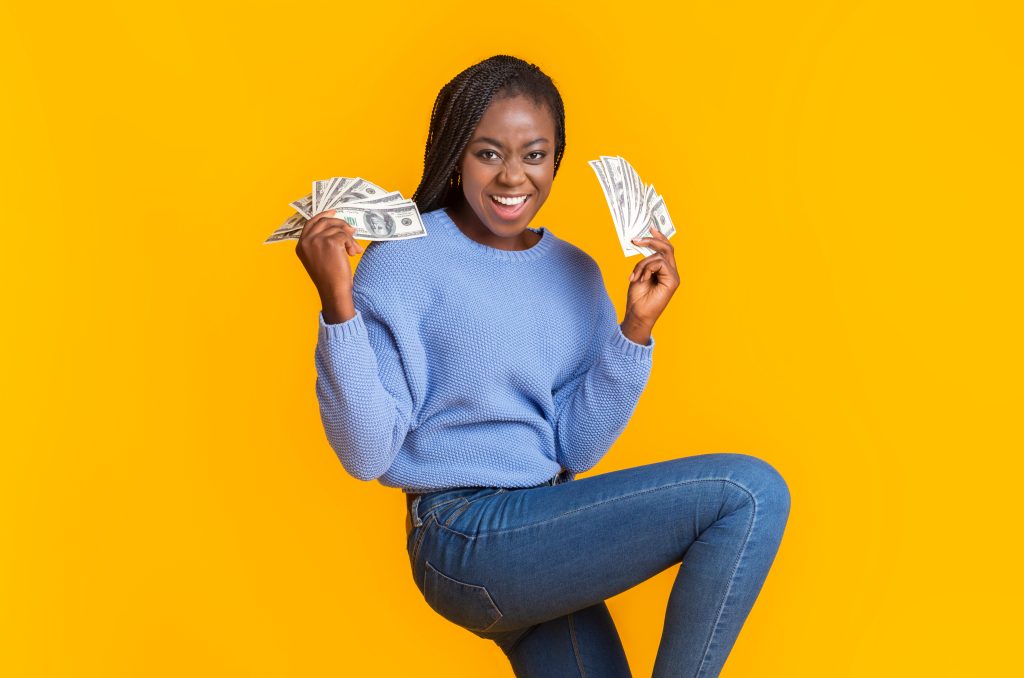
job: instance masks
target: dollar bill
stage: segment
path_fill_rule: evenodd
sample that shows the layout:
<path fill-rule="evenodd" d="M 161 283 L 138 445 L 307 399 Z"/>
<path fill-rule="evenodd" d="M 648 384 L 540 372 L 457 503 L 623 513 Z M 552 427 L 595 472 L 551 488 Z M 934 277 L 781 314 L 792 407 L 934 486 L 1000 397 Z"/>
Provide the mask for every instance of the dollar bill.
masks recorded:
<path fill-rule="evenodd" d="M 401 193 L 395 191 L 383 193 L 382 195 L 376 196 L 353 200 L 345 203 L 347 205 L 366 205 L 398 202 L 405 200 Z"/>
<path fill-rule="evenodd" d="M 324 190 L 319 201 L 317 203 L 314 214 L 334 208 L 338 204 L 343 201 L 343 197 L 354 185 L 358 179 L 354 178 L 340 177 L 336 177 L 329 180 L 327 186 Z"/>
<path fill-rule="evenodd" d="M 290 217 L 265 240 L 264 244 L 275 242 L 293 237 L 297 239 L 299 234 L 307 221 L 301 214 L 297 213 Z"/>
<path fill-rule="evenodd" d="M 342 193 L 330 197 L 323 207 L 324 210 L 329 209 L 333 209 L 339 204 L 371 199 L 390 193 L 382 188 L 373 183 L 361 178 L 355 178 L 353 182 L 347 185 Z"/>
<path fill-rule="evenodd" d="M 400 192 L 389 192 L 377 185 L 359 177 L 352 179 L 340 177 L 314 183 L 314 191 L 308 196 L 289 204 L 307 219 L 323 211 L 333 209 L 339 204 L 343 203 L 368 201 L 375 202 L 390 202 L 404 199 Z"/>
<path fill-rule="evenodd" d="M 354 238 L 370 240 L 389 240 L 413 238 L 427 235 L 416 205 L 408 201 L 375 205 L 359 204 L 343 204 L 337 207 L 335 217 L 343 219 L 357 228 Z"/>
<path fill-rule="evenodd" d="M 313 181 L 311 193 L 288 204 L 296 211 L 265 240 L 264 244 L 299 238 L 308 220 L 326 210 L 336 210 L 333 218 L 343 219 L 357 228 L 353 238 L 367 240 L 396 240 L 426 236 L 427 232 L 416 205 L 396 191 L 388 191 L 370 181 L 361 178 L 336 177 L 329 179 Z"/>
<path fill-rule="evenodd" d="M 312 217 L 313 213 L 313 194 L 311 193 L 289 204 L 289 206 L 293 207 L 303 218 L 308 219 Z"/>
<path fill-rule="evenodd" d="M 634 238 L 651 237 L 651 228 L 655 227 L 670 239 L 675 233 L 675 228 L 663 199 L 654 189 L 653 185 L 646 185 L 632 166 L 622 156 L 600 156 L 598 160 L 588 161 L 588 165 L 593 169 L 608 203 L 614 225 L 624 254 L 628 257 L 637 254 L 648 256 L 655 253 L 654 249 L 631 243 Z"/>
<path fill-rule="evenodd" d="M 312 209 L 313 215 L 322 211 L 322 206 L 328 193 L 332 190 L 332 186 L 338 182 L 340 178 L 334 178 L 330 179 L 314 181 L 312 185 Z"/>

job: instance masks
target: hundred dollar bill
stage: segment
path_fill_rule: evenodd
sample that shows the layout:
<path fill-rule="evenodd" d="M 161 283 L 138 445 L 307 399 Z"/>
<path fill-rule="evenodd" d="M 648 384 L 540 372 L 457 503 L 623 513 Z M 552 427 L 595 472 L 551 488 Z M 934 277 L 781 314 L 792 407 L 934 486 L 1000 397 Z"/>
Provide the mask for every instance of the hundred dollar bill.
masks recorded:
<path fill-rule="evenodd" d="M 333 217 L 345 220 L 357 228 L 353 238 L 369 240 L 392 240 L 419 237 L 428 235 L 416 205 L 397 191 L 388 191 L 372 182 L 358 177 L 334 177 L 329 179 L 313 181 L 311 193 L 288 204 L 297 211 L 270 235 L 263 243 L 269 243 L 298 238 L 309 219 L 327 210 L 337 210 Z"/>
<path fill-rule="evenodd" d="M 330 209 L 346 199 L 342 196 L 362 180 L 358 178 L 336 177 L 313 182 L 313 208 L 311 216 Z"/>
<path fill-rule="evenodd" d="M 315 214 L 323 211 L 322 206 L 328 193 L 331 189 L 332 185 L 336 185 L 340 178 L 333 178 L 325 180 L 319 180 L 312 182 L 312 213 Z"/>
<path fill-rule="evenodd" d="M 651 228 L 655 227 L 664 234 L 667 238 L 671 238 L 675 233 L 675 228 L 662 198 L 653 190 L 653 186 L 649 186 L 647 193 L 650 197 L 649 202 L 645 203 L 644 214 L 639 231 L 629 238 L 642 238 L 653 237 Z M 656 251 L 648 247 L 637 245 L 631 245 L 646 256 L 648 256 Z"/>
<path fill-rule="evenodd" d="M 664 202 L 663 198 L 653 191 L 653 185 L 651 188 L 652 194 L 656 197 L 650 208 L 651 220 L 654 224 L 665 236 L 669 238 L 675 234 L 676 230 Z"/>
<path fill-rule="evenodd" d="M 600 160 L 587 161 L 596 174 L 605 197 L 613 216 L 613 222 L 616 227 L 616 233 L 621 242 L 622 235 L 621 230 L 621 221 L 616 212 L 616 196 L 607 172 L 603 164 Z"/>
<path fill-rule="evenodd" d="M 426 236 L 427 232 L 416 208 L 408 204 L 383 204 L 378 206 L 345 204 L 337 209 L 335 217 L 344 220 L 357 228 L 353 238 L 365 240 L 398 240 Z M 298 239 L 306 222 L 300 215 L 296 214 L 267 238 L 265 244 L 287 239 Z"/>
<path fill-rule="evenodd" d="M 372 198 L 389 193 L 385 189 L 363 178 L 336 177 L 313 182 L 313 190 L 309 197 L 308 204 L 305 198 L 290 204 L 308 219 L 321 212 L 335 208 L 339 204 Z"/>
<path fill-rule="evenodd" d="M 263 243 L 267 244 L 290 238 L 297 239 L 307 221 L 300 213 L 294 214 L 272 233 Z"/>
<path fill-rule="evenodd" d="M 651 226 L 657 227 L 667 238 L 675 234 L 675 228 L 663 199 L 654 189 L 653 185 L 645 185 L 633 167 L 624 159 L 619 156 L 600 156 L 600 160 L 588 161 L 589 165 L 594 171 L 605 195 L 622 249 L 626 257 L 638 254 L 648 256 L 655 253 L 655 249 L 631 243 L 633 238 L 651 237 Z"/>
<path fill-rule="evenodd" d="M 628 193 L 624 169 L 617 156 L 601 156 L 599 160 L 590 161 L 590 165 L 595 172 L 606 198 L 622 249 L 627 257 L 639 252 L 636 246 L 631 243 L 626 231 L 631 223 Z"/>
<path fill-rule="evenodd" d="M 623 170 L 616 157 L 601 156 L 600 161 L 605 169 L 605 173 L 609 182 L 610 192 L 614 201 L 610 206 L 613 211 L 613 218 L 617 219 L 621 238 L 625 236 L 625 227 L 629 222 L 629 218 L 627 202 L 627 192 Z"/>
<path fill-rule="evenodd" d="M 413 238 L 428 235 L 415 205 L 410 201 L 374 205 L 345 203 L 336 207 L 336 218 L 343 219 L 357 228 L 353 238 L 371 240 L 389 240 Z"/>
<path fill-rule="evenodd" d="M 311 218 L 313 214 L 313 194 L 311 193 L 289 204 L 292 207 L 303 217 L 307 219 Z"/>
<path fill-rule="evenodd" d="M 375 198 L 388 193 L 382 188 L 364 179 L 357 177 L 351 183 L 347 184 L 342 193 L 331 196 L 330 195 L 322 209 L 334 209 L 339 203 L 346 203 Z"/>
<path fill-rule="evenodd" d="M 381 195 L 348 201 L 342 204 L 349 205 L 362 205 L 383 204 L 407 201 L 399 191 L 385 192 Z"/>

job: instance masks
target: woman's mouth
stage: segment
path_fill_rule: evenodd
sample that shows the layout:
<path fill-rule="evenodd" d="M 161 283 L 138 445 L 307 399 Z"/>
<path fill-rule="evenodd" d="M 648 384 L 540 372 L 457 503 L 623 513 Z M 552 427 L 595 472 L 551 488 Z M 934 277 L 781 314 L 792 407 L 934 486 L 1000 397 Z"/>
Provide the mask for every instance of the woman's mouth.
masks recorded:
<path fill-rule="evenodd" d="M 514 196 L 494 195 L 492 194 L 489 201 L 495 214 L 501 219 L 509 221 L 514 220 L 523 211 L 525 206 L 532 195 L 528 194 Z"/>

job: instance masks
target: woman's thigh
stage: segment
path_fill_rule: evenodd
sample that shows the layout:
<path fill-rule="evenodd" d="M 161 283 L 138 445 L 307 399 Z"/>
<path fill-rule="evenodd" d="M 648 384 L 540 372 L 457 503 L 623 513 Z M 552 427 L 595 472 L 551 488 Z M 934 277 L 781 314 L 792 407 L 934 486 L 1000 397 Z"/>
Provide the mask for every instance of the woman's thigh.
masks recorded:
<path fill-rule="evenodd" d="M 703 531 L 722 520 L 753 521 L 752 512 L 736 510 L 752 500 L 753 493 L 778 491 L 785 487 L 774 468 L 753 457 L 736 454 L 708 454 L 653 463 L 553 485 L 485 493 L 476 500 L 472 494 L 430 513 L 411 536 L 413 576 L 427 603 L 442 616 L 484 638 L 499 640 L 514 632 L 590 607 L 635 586 L 682 560 L 685 552 Z M 736 552 L 721 552 L 722 567 L 731 565 Z"/>

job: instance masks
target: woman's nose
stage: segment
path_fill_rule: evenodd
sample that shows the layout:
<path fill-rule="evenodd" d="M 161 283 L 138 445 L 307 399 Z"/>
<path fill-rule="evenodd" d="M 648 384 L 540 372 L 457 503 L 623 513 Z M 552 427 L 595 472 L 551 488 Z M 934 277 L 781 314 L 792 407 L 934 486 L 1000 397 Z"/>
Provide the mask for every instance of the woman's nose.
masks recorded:
<path fill-rule="evenodd" d="M 514 158 L 505 162 L 501 176 L 503 183 L 513 186 L 521 184 L 524 177 L 524 173 L 521 161 Z"/>

